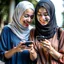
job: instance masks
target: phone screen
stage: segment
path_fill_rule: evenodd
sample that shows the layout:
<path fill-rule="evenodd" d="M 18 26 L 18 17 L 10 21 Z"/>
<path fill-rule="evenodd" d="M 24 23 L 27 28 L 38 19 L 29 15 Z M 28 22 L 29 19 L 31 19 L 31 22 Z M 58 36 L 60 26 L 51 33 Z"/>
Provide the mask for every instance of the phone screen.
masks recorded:
<path fill-rule="evenodd" d="M 38 36 L 35 38 L 39 41 L 41 41 L 45 40 L 43 36 Z"/>
<path fill-rule="evenodd" d="M 21 45 L 23 45 L 30 46 L 28 45 L 32 44 L 34 43 L 32 41 L 27 41 Z"/>

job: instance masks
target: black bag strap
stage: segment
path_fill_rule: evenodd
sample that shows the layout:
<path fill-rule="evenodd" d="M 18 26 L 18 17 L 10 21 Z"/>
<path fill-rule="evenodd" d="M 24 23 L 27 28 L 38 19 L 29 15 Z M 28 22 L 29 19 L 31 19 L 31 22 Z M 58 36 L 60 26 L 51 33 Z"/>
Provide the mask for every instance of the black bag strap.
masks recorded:
<path fill-rule="evenodd" d="M 62 28 L 60 26 L 57 31 L 57 35 L 58 41 L 59 43 L 57 44 L 60 45 L 60 39 L 62 31 Z M 58 50 L 59 52 L 60 47 L 58 45 Z"/>
<path fill-rule="evenodd" d="M 60 27 L 58 28 L 57 29 L 57 37 L 59 41 L 60 39 L 60 37 L 62 29 Z"/>

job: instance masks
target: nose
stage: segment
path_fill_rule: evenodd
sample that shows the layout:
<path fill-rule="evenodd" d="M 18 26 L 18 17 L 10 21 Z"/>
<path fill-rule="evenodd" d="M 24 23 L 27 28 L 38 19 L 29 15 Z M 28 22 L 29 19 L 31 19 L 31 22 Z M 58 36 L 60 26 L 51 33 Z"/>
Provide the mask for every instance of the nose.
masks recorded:
<path fill-rule="evenodd" d="M 43 20 L 45 20 L 45 16 L 42 16 Z"/>
<path fill-rule="evenodd" d="M 28 18 L 28 22 L 31 22 L 31 18 L 29 16 Z"/>
<path fill-rule="evenodd" d="M 42 16 L 43 20 L 48 21 L 50 21 L 50 17 L 48 16 Z"/>

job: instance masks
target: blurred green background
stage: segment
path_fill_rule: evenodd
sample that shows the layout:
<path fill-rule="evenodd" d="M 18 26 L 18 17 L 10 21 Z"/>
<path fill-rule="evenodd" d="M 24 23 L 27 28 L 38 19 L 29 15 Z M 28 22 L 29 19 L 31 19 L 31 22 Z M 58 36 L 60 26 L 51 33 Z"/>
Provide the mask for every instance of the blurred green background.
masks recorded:
<path fill-rule="evenodd" d="M 5 25 L 6 25 L 10 22 L 12 21 L 12 16 L 16 5 L 21 1 L 24 1 L 22 0 L 0 0 L 0 32 L 1 30 L 4 26 Z M 33 3 L 34 5 L 35 7 L 37 3 L 37 1 L 36 0 L 27 0 Z M 34 24 L 34 20 L 33 23 L 31 24 Z"/>
<path fill-rule="evenodd" d="M 21 1 L 24 1 L 22 0 L 0 0 L 0 32 L 4 26 L 5 25 L 6 25 L 10 22 L 12 21 L 12 16 L 16 5 Z M 35 7 L 36 5 L 38 0 L 27 0 L 33 3 Z M 63 19 L 62 22 L 63 22 L 62 27 L 64 27 L 64 11 L 62 14 Z M 34 19 L 32 24 L 34 25 Z"/>

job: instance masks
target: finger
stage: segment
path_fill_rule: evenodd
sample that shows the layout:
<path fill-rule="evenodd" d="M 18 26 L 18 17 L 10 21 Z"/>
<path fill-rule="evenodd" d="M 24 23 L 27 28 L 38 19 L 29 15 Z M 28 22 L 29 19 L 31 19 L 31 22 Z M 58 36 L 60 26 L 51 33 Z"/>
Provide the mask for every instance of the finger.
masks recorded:
<path fill-rule="evenodd" d="M 33 46 L 35 44 L 29 44 L 29 46 Z"/>
<path fill-rule="evenodd" d="M 45 40 L 48 44 L 50 41 L 46 39 Z"/>
<path fill-rule="evenodd" d="M 22 46 L 19 48 L 24 49 L 26 49 L 28 47 L 24 45 L 20 45 Z"/>
<path fill-rule="evenodd" d="M 42 41 L 42 44 L 49 45 L 48 41 L 44 40 L 46 41 Z"/>

